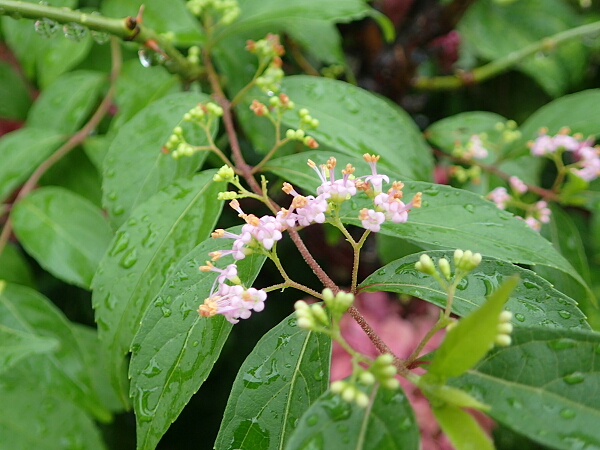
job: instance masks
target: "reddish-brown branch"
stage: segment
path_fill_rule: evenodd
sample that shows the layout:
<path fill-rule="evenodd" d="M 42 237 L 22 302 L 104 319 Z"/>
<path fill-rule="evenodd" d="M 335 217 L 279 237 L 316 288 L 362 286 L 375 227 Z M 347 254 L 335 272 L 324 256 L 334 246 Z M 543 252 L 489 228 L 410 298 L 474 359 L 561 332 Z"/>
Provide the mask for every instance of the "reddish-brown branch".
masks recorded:
<path fill-rule="evenodd" d="M 121 57 L 120 44 L 118 38 L 112 36 L 111 43 L 112 66 L 110 76 L 110 86 L 105 96 L 93 115 L 86 124 L 55 152 L 37 167 L 37 168 L 24 184 L 15 199 L 15 203 L 33 190 L 44 173 L 58 161 L 83 142 L 98 125 L 102 119 L 108 112 L 112 105 L 116 87 L 116 81 L 120 72 L 122 62 Z M 0 235 L 0 255 L 9 239 L 12 230 L 12 224 L 9 216 Z"/>
<path fill-rule="evenodd" d="M 393 355 L 392 351 L 387 345 L 377 334 L 368 323 L 356 307 L 352 306 L 348 310 L 348 312 L 353 318 L 361 327 L 365 332 L 371 341 L 375 346 L 380 353 L 388 353 Z"/>

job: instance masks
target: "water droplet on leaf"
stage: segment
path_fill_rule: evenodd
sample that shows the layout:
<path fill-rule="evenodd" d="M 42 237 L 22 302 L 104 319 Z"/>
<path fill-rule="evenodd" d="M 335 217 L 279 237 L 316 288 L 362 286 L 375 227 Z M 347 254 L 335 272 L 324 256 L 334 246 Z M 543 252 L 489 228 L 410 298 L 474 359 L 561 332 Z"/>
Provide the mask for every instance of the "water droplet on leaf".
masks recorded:
<path fill-rule="evenodd" d="M 74 42 L 78 42 L 82 41 L 87 33 L 87 28 L 80 25 L 77 23 L 71 22 L 63 25 L 63 30 L 64 36 Z"/>
<path fill-rule="evenodd" d="M 583 373 L 579 372 L 574 372 L 570 374 L 563 377 L 563 380 L 568 384 L 578 384 L 584 381 L 585 380 L 585 376 Z"/>
<path fill-rule="evenodd" d="M 59 23 L 47 18 L 43 18 L 38 20 L 34 22 L 35 31 L 43 37 L 46 38 L 51 38 L 57 35 L 60 29 Z"/>

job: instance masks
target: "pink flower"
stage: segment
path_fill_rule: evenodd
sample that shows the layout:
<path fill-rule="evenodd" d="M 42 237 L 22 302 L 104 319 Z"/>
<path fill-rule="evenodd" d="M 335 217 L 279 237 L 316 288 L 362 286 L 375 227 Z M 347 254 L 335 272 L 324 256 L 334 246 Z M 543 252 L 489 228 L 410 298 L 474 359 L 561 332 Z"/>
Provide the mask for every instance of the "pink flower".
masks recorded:
<path fill-rule="evenodd" d="M 370 166 L 372 173 L 371 175 L 365 177 L 365 181 L 370 183 L 373 187 L 374 194 L 376 195 L 382 192 L 382 185 L 383 181 L 389 184 L 389 178 L 387 175 L 379 174 L 377 173 L 376 164 L 380 157 L 379 155 L 371 155 L 366 152 L 363 156 L 364 159 Z"/>
<path fill-rule="evenodd" d="M 497 187 L 488 194 L 487 197 L 496 204 L 498 208 L 502 209 L 506 209 L 506 204 L 511 198 L 507 191 L 505 187 Z"/>
<path fill-rule="evenodd" d="M 472 135 L 466 145 L 467 151 L 463 157 L 468 158 L 482 159 L 488 157 L 488 150 L 484 148 L 483 143 L 481 139 L 478 135 Z"/>
<path fill-rule="evenodd" d="M 525 193 L 528 190 L 526 185 L 525 184 L 521 179 L 516 176 L 512 176 L 509 178 L 509 182 L 512 188 L 517 192 L 521 194 Z"/>
<path fill-rule="evenodd" d="M 376 232 L 380 231 L 380 224 L 385 221 L 385 217 L 384 213 L 376 211 L 372 209 L 363 208 L 360 212 L 359 217 L 364 228 L 371 231 Z"/>

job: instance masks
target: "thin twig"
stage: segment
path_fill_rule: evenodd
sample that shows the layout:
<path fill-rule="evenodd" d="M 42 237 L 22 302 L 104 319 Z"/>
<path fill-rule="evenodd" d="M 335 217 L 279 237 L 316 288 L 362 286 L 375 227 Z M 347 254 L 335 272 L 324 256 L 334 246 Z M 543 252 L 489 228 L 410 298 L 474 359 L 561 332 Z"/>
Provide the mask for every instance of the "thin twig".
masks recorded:
<path fill-rule="evenodd" d="M 89 121 L 62 146 L 42 163 L 38 167 L 24 184 L 15 199 L 15 203 L 24 197 L 35 188 L 39 180 L 48 169 L 84 141 L 97 126 L 110 109 L 116 89 L 116 81 L 120 72 L 122 59 L 121 58 L 120 43 L 116 37 L 111 37 L 111 46 L 112 66 L 110 76 L 110 86 L 104 98 Z M 9 239 L 12 230 L 12 224 L 9 216 L 0 235 L 0 255 Z"/>

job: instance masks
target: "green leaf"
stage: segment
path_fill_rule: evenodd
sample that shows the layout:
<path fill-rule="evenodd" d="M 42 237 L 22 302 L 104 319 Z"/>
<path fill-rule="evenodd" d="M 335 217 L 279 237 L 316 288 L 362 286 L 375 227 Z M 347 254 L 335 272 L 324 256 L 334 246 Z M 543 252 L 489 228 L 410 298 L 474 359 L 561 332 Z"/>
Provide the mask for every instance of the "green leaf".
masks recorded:
<path fill-rule="evenodd" d="M 0 169 L 0 201 L 4 201 L 9 194 L 29 177 L 34 170 L 52 153 L 56 150 L 66 137 L 58 134 L 53 130 L 30 128 L 26 127 L 4 135 L 0 140 L 0 153 L 3 159 Z"/>
<path fill-rule="evenodd" d="M 44 187 L 33 192 L 20 200 L 14 205 L 11 215 L 14 231 L 23 247 L 48 271 L 62 280 L 89 289 L 94 274 L 113 236 L 112 231 L 101 211 L 87 200 L 65 189 L 57 187 Z"/>
<path fill-rule="evenodd" d="M 580 21 L 570 6 L 559 0 L 540 0 L 518 1 L 502 4 L 493 0 L 482 0 L 471 6 L 460 21 L 459 28 L 462 37 L 484 58 L 494 60 L 508 55 L 540 40 L 579 25 Z M 586 50 L 581 40 L 572 40 L 545 54 L 541 52 L 528 58 L 518 65 L 518 69 L 535 79 L 546 92 L 555 97 L 563 94 L 568 88 L 581 80 L 584 74 L 586 59 Z M 508 28 L 511 32 L 507 33 Z"/>
<path fill-rule="evenodd" d="M 309 19 L 303 19 L 302 21 L 292 20 L 283 21 L 282 26 L 291 37 L 300 43 L 306 52 L 327 64 L 346 64 L 345 57 L 341 45 L 341 36 L 334 22 L 329 20 Z"/>
<path fill-rule="evenodd" d="M 238 2 L 242 13 L 233 23 L 219 30 L 215 36 L 216 40 L 248 30 L 261 27 L 270 27 L 277 26 L 283 21 L 291 20 L 300 21 L 307 19 L 329 20 L 336 22 L 347 22 L 369 16 L 372 9 L 362 0 L 330 0 L 325 3 L 317 0 L 288 0 L 284 2 L 276 0 L 266 0 L 260 1 L 242 0 Z"/>
<path fill-rule="evenodd" d="M 123 385 L 124 356 L 128 351 L 141 319 L 150 302 L 167 279 L 172 275 L 175 265 L 187 251 L 209 236 L 222 209 L 222 202 L 217 200 L 217 194 L 224 189 L 223 183 L 212 182 L 214 171 L 204 171 L 190 179 L 180 179 L 138 207 L 127 222 L 119 229 L 101 263 L 93 282 L 93 302 L 101 341 L 108 352 L 108 369 L 111 376 L 111 382 L 122 398 L 123 403 L 127 405 L 127 387 Z"/>
<path fill-rule="evenodd" d="M 432 408 L 434 414 L 443 431 L 449 438 L 452 444 L 456 450 L 494 450 L 494 446 L 490 438 L 485 433 L 475 419 L 469 414 L 455 405 L 446 405 Z"/>
<path fill-rule="evenodd" d="M 456 377 L 475 365 L 488 351 L 498 335 L 497 326 L 499 322 L 499 316 L 506 302 L 519 280 L 517 276 L 512 276 L 503 282 L 488 298 L 484 304 L 457 323 L 446 335 L 441 345 L 436 351 L 433 359 L 428 368 L 427 376 L 430 374 L 443 377 Z"/>
<path fill-rule="evenodd" d="M 68 321 L 50 301 L 36 291 L 23 286 L 6 284 L 0 295 L 0 325 L 7 327 L 22 333 L 32 334 L 40 339 L 47 339 L 60 343 L 55 351 L 38 354 L 31 354 L 27 359 L 22 359 L 14 369 L 18 368 L 21 381 L 36 387 L 41 391 L 46 390 L 71 401 L 95 415 L 99 420 L 106 421 L 110 419 L 110 414 L 101 403 L 91 386 L 91 382 L 85 370 L 83 351 L 76 339 Z"/>
<path fill-rule="evenodd" d="M 498 123 L 505 123 L 507 119 L 495 113 L 480 111 L 469 111 L 439 120 L 428 127 L 424 133 L 428 141 L 441 150 L 447 153 L 452 153 L 457 141 L 464 145 L 468 142 L 472 135 L 476 135 L 482 133 L 487 133 L 492 142 L 496 142 L 495 136 L 500 137 L 500 134 L 493 127 Z"/>
<path fill-rule="evenodd" d="M 591 89 L 561 97 L 549 103 L 538 110 L 527 119 L 519 129 L 523 137 L 507 148 L 511 155 L 520 154 L 530 154 L 526 142 L 537 139 L 539 128 L 547 127 L 549 136 L 558 133 L 562 127 L 569 127 L 572 133 L 581 133 L 584 137 L 600 134 L 600 89 Z"/>
<path fill-rule="evenodd" d="M 95 107 L 101 90 L 106 80 L 105 74 L 93 71 L 76 71 L 62 75 L 43 91 L 30 109 L 27 120 L 30 127 L 55 129 L 57 133 L 71 134 L 78 130 Z"/>
<path fill-rule="evenodd" d="M 284 449 L 288 450 L 312 449 L 361 450 L 416 450 L 420 448 L 420 437 L 413 411 L 402 390 L 392 391 L 374 386 L 371 392 L 371 400 L 367 408 L 361 408 L 352 403 L 347 403 L 338 396 L 326 391 L 305 413 Z"/>
<path fill-rule="evenodd" d="M 178 178 L 187 176 L 195 172 L 205 159 L 207 152 L 199 152 L 189 158 L 185 157 L 178 160 L 173 159 L 170 154 L 161 153 L 161 148 L 172 133 L 174 128 L 182 119 L 183 115 L 198 103 L 210 100 L 206 94 L 177 93 L 162 98 L 150 104 L 139 112 L 120 129 L 110 145 L 108 153 L 104 161 L 103 202 L 108 211 L 111 223 L 116 227 L 120 226 L 137 206 Z M 199 127 L 194 127 L 185 122 L 182 126 L 187 141 L 194 145 L 207 145 L 207 137 Z M 213 134 L 217 132 L 215 123 Z"/>
<path fill-rule="evenodd" d="M 10 283 L 20 284 L 30 287 L 35 288 L 35 283 L 32 271 L 28 263 L 25 259 L 21 251 L 17 248 L 15 244 L 8 242 L 0 254 L 0 280 L 4 280 Z"/>
<path fill-rule="evenodd" d="M 514 313 L 513 324 L 517 326 L 529 326 L 538 325 L 569 328 L 589 328 L 584 316 L 574 300 L 553 288 L 551 284 L 531 271 L 509 263 L 492 258 L 484 257 L 481 263 L 462 280 L 457 287 L 452 306 L 452 312 L 461 317 L 466 316 L 484 303 L 485 297 L 491 295 L 505 279 L 516 273 L 521 279 L 507 301 L 505 308 Z M 429 251 L 410 255 L 392 262 L 367 277 L 359 286 L 359 291 L 384 291 L 410 295 L 423 299 L 445 309 L 447 296 L 445 291 L 434 278 L 417 271 L 414 266 L 421 254 L 426 253 L 435 261 L 443 257 L 449 261 L 453 261 L 453 251 Z"/>
<path fill-rule="evenodd" d="M 161 67 L 145 67 L 141 65 L 139 61 L 135 59 L 125 62 L 116 83 L 116 87 L 115 102 L 117 106 L 117 113 L 111 122 L 111 130 L 118 130 L 137 113 L 145 107 L 160 98 L 177 91 L 177 77 L 170 74 Z"/>
<path fill-rule="evenodd" d="M 223 248 L 223 240 L 209 238 L 196 247 L 178 263 L 172 274 L 145 313 L 132 345 L 133 352 L 129 372 L 131 380 L 130 395 L 133 399 L 136 416 L 138 449 L 154 449 L 159 440 L 209 375 L 233 326 L 221 316 L 206 318 L 198 316 L 198 306 L 209 296 L 217 274 L 213 272 L 202 272 L 197 269 L 209 258 L 207 253 Z M 248 288 L 256 277 L 265 260 L 265 256 L 253 254 L 238 262 L 238 276 Z M 230 255 L 219 260 L 218 266 L 224 266 L 234 261 Z M 238 232 L 242 227 L 237 227 L 231 232 Z"/>
<path fill-rule="evenodd" d="M 404 188 L 404 198 L 411 199 L 416 192 L 424 192 L 422 207 L 411 211 L 407 222 L 398 224 L 386 222 L 381 227 L 381 233 L 402 238 L 412 242 L 430 244 L 435 248 L 468 249 L 486 256 L 500 259 L 508 262 L 533 265 L 540 264 L 557 269 L 571 276 L 587 290 L 589 297 L 594 298 L 581 275 L 553 248 L 551 244 L 523 222 L 507 212 L 499 209 L 491 202 L 475 194 L 446 186 L 420 182 L 409 182 Z M 357 197 L 355 201 L 344 202 L 341 221 L 359 226 L 358 213 L 364 207 L 372 207 L 372 201 Z"/>
<path fill-rule="evenodd" d="M 31 99 L 27 88 L 24 82 L 12 66 L 4 61 L 0 61 L 0 96 L 3 100 L 0 104 L 0 117 L 18 120 L 24 120 L 31 104 Z"/>
<path fill-rule="evenodd" d="M 89 450 L 102 450 L 106 449 L 101 437 L 101 433 L 91 418 L 58 392 L 29 383 L 24 383 L 22 378 L 15 376 L 8 379 L 4 377 L 0 378 L 0 396 L 2 400 L 0 404 L 0 450 L 30 449 L 43 450 L 55 450 L 61 448 L 79 448 Z"/>
<path fill-rule="evenodd" d="M 29 357 L 30 355 L 50 352 L 56 350 L 59 344 L 58 340 L 52 338 L 40 336 L 32 333 L 6 326 L 0 323 L 0 342 L 2 343 L 0 347 L 0 374 L 6 371 L 12 366 L 16 364 L 22 359 Z"/>
<path fill-rule="evenodd" d="M 262 337 L 241 367 L 232 388 L 215 447 L 221 449 L 271 450 L 278 449 L 283 450 L 298 421 L 302 415 L 317 398 L 327 390 L 329 382 L 329 373 L 331 346 L 331 338 L 325 335 L 297 328 L 295 312 Z"/>
<path fill-rule="evenodd" d="M 102 180 L 97 169 L 81 148 L 77 148 L 55 163 L 40 179 L 39 184 L 45 186 L 59 186 L 65 188 L 86 199 L 99 208 L 101 207 L 102 190 L 101 188 Z"/>
<path fill-rule="evenodd" d="M 473 369 L 451 382 L 455 386 L 463 388 L 482 401 L 492 406 L 489 413 L 495 420 L 536 441 L 553 448 L 568 450 L 600 447 L 600 397 L 594 393 L 598 391 L 600 384 L 600 334 L 586 331 L 543 328 L 516 328 L 512 335 L 513 342 L 511 346 L 494 350 Z"/>
<path fill-rule="evenodd" d="M 143 19 L 146 26 L 160 33 L 165 33 L 169 32 L 175 34 L 175 43 L 182 44 L 197 45 L 198 41 L 202 41 L 204 38 L 199 23 L 191 14 L 187 9 L 183 0 L 172 0 L 166 6 L 163 0 L 104 0 L 101 4 L 101 13 L 106 16 L 117 18 L 124 18 L 128 16 L 135 17 L 141 5 L 144 5 Z"/>
<path fill-rule="evenodd" d="M 123 406 L 110 383 L 108 371 L 106 369 L 106 361 L 104 352 L 102 352 L 97 330 L 87 326 L 76 323 L 72 323 L 71 328 L 81 348 L 86 369 L 91 380 L 92 386 L 98 397 L 107 410 L 114 412 L 123 412 Z"/>
<path fill-rule="evenodd" d="M 374 153 L 382 156 L 378 166 L 381 171 L 389 170 L 410 179 L 431 180 L 432 161 L 431 152 L 414 122 L 406 112 L 369 92 L 344 82 L 325 78 L 298 75 L 285 78 L 282 83 L 282 92 L 286 93 L 298 108 L 307 108 L 312 116 L 321 122 L 317 129 L 308 131 L 308 135 L 314 136 L 318 142 L 336 151 L 349 155 L 362 157 L 363 153 Z M 283 123 L 288 127 L 297 128 L 300 122 L 296 112 L 289 112 L 283 116 Z"/>

